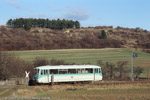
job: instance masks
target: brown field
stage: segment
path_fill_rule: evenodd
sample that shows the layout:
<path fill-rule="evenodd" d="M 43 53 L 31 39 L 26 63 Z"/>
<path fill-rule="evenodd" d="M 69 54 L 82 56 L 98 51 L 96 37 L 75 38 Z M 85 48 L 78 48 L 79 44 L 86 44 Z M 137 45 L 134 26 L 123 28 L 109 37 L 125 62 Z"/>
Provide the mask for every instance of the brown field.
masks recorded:
<path fill-rule="evenodd" d="M 116 84 L 113 83 L 115 82 L 103 82 L 103 81 L 99 84 L 92 84 L 94 83 L 86 84 L 65 84 L 49 86 L 50 85 L 32 86 L 18 86 L 16 87 L 17 89 L 9 95 L 9 97 L 50 97 L 50 100 L 150 100 L 150 83 L 149 81 L 145 82 L 132 82 L 134 83 L 128 82 L 123 82 Z M 8 96 L 8 95 L 2 95 L 4 96 Z M 2 97 L 1 94 L 0 97 Z"/>

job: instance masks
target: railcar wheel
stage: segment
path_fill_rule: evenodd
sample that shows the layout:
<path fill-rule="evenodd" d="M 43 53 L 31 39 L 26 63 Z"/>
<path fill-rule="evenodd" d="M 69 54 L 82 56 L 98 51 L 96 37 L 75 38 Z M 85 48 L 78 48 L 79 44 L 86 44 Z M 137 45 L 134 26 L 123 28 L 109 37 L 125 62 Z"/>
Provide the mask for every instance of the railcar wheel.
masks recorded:
<path fill-rule="evenodd" d="M 31 86 L 36 85 L 36 84 L 35 80 L 31 79 L 29 81 L 29 86 Z"/>

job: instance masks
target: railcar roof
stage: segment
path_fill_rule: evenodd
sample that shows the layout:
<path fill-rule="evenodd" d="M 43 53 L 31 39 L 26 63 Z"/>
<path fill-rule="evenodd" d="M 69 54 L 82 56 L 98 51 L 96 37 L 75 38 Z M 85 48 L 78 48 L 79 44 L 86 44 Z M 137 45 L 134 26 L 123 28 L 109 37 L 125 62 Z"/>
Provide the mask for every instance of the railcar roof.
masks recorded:
<path fill-rule="evenodd" d="M 101 68 L 99 66 L 93 65 L 59 65 L 53 66 L 47 65 L 45 66 L 41 66 L 34 68 L 37 69 L 75 69 L 88 68 Z"/>

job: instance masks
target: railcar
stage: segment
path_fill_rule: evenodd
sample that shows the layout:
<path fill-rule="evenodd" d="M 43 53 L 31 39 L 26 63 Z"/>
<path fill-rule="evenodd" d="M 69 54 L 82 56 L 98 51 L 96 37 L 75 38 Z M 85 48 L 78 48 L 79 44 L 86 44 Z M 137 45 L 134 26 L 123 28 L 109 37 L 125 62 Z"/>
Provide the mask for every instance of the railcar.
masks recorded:
<path fill-rule="evenodd" d="M 35 68 L 35 72 L 34 79 L 36 82 L 37 83 L 43 83 L 60 82 L 70 82 L 87 81 L 99 81 L 103 79 L 102 74 L 101 67 L 94 65 L 66 65 L 52 66 L 46 65 L 48 66 L 40 66 Z"/>

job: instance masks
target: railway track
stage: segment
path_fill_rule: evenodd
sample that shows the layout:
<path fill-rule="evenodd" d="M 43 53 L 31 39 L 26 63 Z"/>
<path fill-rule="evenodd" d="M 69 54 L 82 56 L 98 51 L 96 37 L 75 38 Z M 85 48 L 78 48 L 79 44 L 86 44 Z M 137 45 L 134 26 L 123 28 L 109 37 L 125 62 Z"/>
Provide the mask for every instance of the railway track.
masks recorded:
<path fill-rule="evenodd" d="M 72 85 L 70 84 L 77 85 L 82 85 L 80 86 L 85 85 L 98 85 L 103 86 L 116 85 L 125 85 L 132 84 L 130 85 L 135 84 L 150 84 L 150 80 L 142 80 L 138 81 L 132 81 L 134 82 L 128 81 L 99 81 L 95 82 L 97 81 L 93 82 L 89 81 L 91 82 L 74 82 L 70 83 L 72 82 L 68 83 L 54 83 L 54 85 Z M 43 86 L 42 84 L 41 86 Z M 48 84 L 47 83 L 47 85 L 48 85 Z"/>
<path fill-rule="evenodd" d="M 100 86 L 107 85 L 105 86 L 110 85 L 120 85 L 133 84 L 150 84 L 150 80 L 146 80 L 142 81 L 141 80 L 139 81 L 132 81 L 134 82 L 128 81 L 104 81 L 98 82 L 94 82 L 93 85 L 102 85 Z"/>
<path fill-rule="evenodd" d="M 4 86 L 0 86 L 0 90 L 1 89 L 4 91 L 0 92 L 0 97 L 9 97 L 13 92 L 17 91 L 17 86 L 15 86 L 3 85 Z"/>

